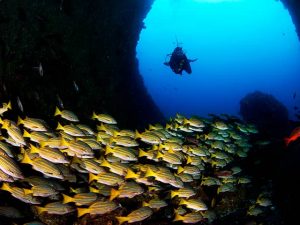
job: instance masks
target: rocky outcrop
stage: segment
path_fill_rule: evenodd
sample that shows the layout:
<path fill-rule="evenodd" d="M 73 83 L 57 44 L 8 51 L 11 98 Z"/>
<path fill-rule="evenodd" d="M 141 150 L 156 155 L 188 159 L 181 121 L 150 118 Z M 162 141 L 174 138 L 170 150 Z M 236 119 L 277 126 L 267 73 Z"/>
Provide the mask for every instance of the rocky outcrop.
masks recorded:
<path fill-rule="evenodd" d="M 141 127 L 147 123 L 163 121 L 163 116 L 148 95 L 138 71 L 138 66 L 135 49 L 140 32 L 143 27 L 143 19 L 150 8 L 153 0 L 146 1 L 134 0 L 127 1 L 111 0 L 86 1 L 78 0 L 52 0 L 48 1 L 32 0 L 11 0 L 9 1 L 0 1 L 0 102 L 9 100 L 13 101 L 13 107 L 17 107 L 17 96 L 21 101 L 26 115 L 44 118 L 48 120 L 53 116 L 55 106 L 63 103 L 65 108 L 72 110 L 85 119 L 89 118 L 93 110 L 111 114 L 125 127 Z M 42 74 L 38 67 L 43 69 Z"/>
<path fill-rule="evenodd" d="M 274 97 L 271 95 L 256 91 L 245 96 L 240 102 L 240 112 L 244 120 L 248 122 L 253 123 L 258 126 L 260 131 L 269 135 L 277 137 L 281 137 L 285 134 L 288 127 L 288 121 L 289 123 L 288 115 L 288 111 L 285 106 L 281 103 Z"/>
<path fill-rule="evenodd" d="M 292 18 L 294 25 L 295 23 L 297 33 L 298 35 L 299 40 L 300 38 L 300 6 L 300 2 L 297 0 L 281 0 L 285 6 L 288 10 Z"/>

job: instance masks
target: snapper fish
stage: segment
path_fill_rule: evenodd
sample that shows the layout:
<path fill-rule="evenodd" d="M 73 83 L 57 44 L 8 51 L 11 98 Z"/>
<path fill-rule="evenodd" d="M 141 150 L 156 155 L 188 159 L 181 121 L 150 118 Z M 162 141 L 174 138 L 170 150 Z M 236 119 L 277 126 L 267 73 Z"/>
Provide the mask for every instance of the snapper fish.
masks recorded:
<path fill-rule="evenodd" d="M 60 116 L 65 119 L 69 121 L 75 122 L 79 122 L 79 120 L 77 116 L 72 111 L 66 110 L 60 110 L 57 106 L 55 110 L 54 116 Z"/>
<path fill-rule="evenodd" d="M 7 111 L 12 109 L 10 100 L 8 103 L 3 103 L 1 108 L 0 109 L 0 114 L 1 116 Z"/>

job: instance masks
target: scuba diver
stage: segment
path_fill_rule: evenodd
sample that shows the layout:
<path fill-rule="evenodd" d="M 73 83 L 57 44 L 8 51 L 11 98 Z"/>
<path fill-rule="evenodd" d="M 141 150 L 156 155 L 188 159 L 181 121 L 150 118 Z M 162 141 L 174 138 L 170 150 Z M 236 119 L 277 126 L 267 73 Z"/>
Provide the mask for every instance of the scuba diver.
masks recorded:
<path fill-rule="evenodd" d="M 197 60 L 197 59 L 192 60 L 188 59 L 184 52 L 183 52 L 182 48 L 177 46 L 174 50 L 172 54 L 168 54 L 166 57 L 166 60 L 169 56 L 170 58 L 169 62 L 165 61 L 163 65 L 170 66 L 170 67 L 174 73 L 182 75 L 182 71 L 184 70 L 185 71 L 189 74 L 191 74 L 192 70 L 191 69 L 190 62 L 193 62 Z"/>

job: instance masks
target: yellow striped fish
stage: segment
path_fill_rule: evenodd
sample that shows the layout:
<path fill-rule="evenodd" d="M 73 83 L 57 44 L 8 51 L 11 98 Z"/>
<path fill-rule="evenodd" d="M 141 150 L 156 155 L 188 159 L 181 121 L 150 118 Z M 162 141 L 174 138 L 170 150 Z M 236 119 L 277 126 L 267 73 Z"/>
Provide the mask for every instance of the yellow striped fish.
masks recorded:
<path fill-rule="evenodd" d="M 98 121 L 108 124 L 117 124 L 117 121 L 111 116 L 107 114 L 97 114 L 94 112 L 93 111 L 92 118 L 92 119 L 96 119 Z"/>
<path fill-rule="evenodd" d="M 80 217 L 86 214 L 95 215 L 103 215 L 103 214 L 111 212 L 119 207 L 115 202 L 109 201 L 101 201 L 99 200 L 94 203 L 87 208 L 77 208 L 78 216 L 79 217 Z"/>
<path fill-rule="evenodd" d="M 75 207 L 74 209 L 72 206 L 65 204 L 60 203 L 62 202 L 53 202 L 45 205 L 44 207 L 40 207 L 36 206 L 36 207 L 38 214 L 42 214 L 43 212 L 47 212 L 49 214 L 60 215 L 64 215 L 69 213 L 75 211 Z"/>
<path fill-rule="evenodd" d="M 19 167 L 15 162 L 14 159 L 13 159 L 8 156 L 2 155 L 0 153 L 0 169 L 8 175 L 14 178 L 15 179 L 23 179 L 24 177 Z"/>
<path fill-rule="evenodd" d="M 76 196 L 71 197 L 65 194 L 61 194 L 63 195 L 63 202 L 61 203 L 66 204 L 71 202 L 75 203 L 76 206 L 80 206 L 89 205 L 96 201 L 97 199 L 97 194 L 90 192 L 88 193 L 81 193 L 74 195 Z"/>
<path fill-rule="evenodd" d="M 57 106 L 55 110 L 54 116 L 58 116 L 58 115 L 65 119 L 69 121 L 75 122 L 79 122 L 79 120 L 77 116 L 75 115 L 76 114 L 68 110 L 59 110 L 59 109 Z"/>
<path fill-rule="evenodd" d="M 24 156 L 21 162 L 21 163 L 30 164 L 34 170 L 38 171 L 49 177 L 57 178 L 60 179 L 64 179 L 64 178 L 61 171 L 58 169 L 56 165 L 42 158 L 38 157 L 31 159 L 30 158 L 26 152 L 24 152 Z"/>
<path fill-rule="evenodd" d="M 152 215 L 153 213 L 152 209 L 149 207 L 142 207 L 136 210 L 135 210 L 126 216 L 124 217 L 116 217 L 120 225 L 125 222 L 132 223 L 142 221 L 146 219 Z"/>
<path fill-rule="evenodd" d="M 24 118 L 26 119 L 22 119 L 21 117 L 18 117 L 18 120 L 17 125 L 19 125 L 21 124 L 26 128 L 32 131 L 38 131 L 43 132 L 47 131 L 46 124 L 46 122 L 40 119 L 33 118 L 27 117 Z"/>

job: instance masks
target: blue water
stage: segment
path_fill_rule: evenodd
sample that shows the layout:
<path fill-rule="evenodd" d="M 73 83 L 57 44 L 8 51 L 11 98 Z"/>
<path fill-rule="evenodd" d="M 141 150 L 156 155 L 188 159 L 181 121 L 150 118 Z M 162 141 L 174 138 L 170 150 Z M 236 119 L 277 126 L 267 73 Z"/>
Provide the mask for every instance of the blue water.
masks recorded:
<path fill-rule="evenodd" d="M 247 94 L 257 90 L 273 95 L 287 107 L 291 118 L 293 118 L 295 105 L 300 105 L 300 44 L 290 14 L 280 1 L 270 0 L 156 0 L 144 21 L 146 28 L 142 30 L 137 48 L 137 57 L 139 61 L 139 69 L 149 93 L 155 102 L 166 117 L 173 116 L 178 112 L 187 116 L 194 115 L 205 116 L 210 113 L 227 113 L 239 116 L 239 101 Z M 192 71 L 190 75 L 184 72 L 182 76 L 173 73 L 169 67 L 163 65 L 166 55 L 172 52 L 176 45 L 176 38 L 190 59 L 199 58 L 196 62 L 191 63 Z M 293 100 L 293 92 L 298 93 Z"/>

